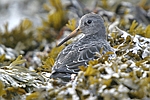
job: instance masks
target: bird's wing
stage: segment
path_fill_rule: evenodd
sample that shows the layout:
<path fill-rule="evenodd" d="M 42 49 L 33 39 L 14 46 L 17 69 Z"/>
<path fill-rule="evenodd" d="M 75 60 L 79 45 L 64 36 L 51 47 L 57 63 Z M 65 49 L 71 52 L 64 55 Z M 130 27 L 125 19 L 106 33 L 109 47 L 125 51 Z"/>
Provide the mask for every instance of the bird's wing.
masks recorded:
<path fill-rule="evenodd" d="M 112 51 L 108 48 L 110 47 L 106 45 L 108 44 L 104 44 L 101 42 L 101 43 L 94 44 L 96 43 L 94 43 L 90 45 L 88 44 L 82 46 L 77 48 L 74 48 L 74 46 L 68 47 L 68 49 L 67 50 L 63 50 L 59 55 L 55 63 L 54 68 L 55 72 L 72 73 L 76 73 L 80 70 L 79 69 L 78 67 L 82 65 L 86 66 L 87 65 L 89 60 L 92 60 L 97 58 L 96 53 L 97 52 L 99 53 L 102 47 L 104 50 L 105 51 Z"/>

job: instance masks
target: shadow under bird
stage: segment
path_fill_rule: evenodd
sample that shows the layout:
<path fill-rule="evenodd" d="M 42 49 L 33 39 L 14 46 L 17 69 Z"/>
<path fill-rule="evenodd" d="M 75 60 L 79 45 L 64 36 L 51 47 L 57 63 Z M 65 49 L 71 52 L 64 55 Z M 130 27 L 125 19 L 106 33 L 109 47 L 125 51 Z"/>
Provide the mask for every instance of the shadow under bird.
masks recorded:
<path fill-rule="evenodd" d="M 79 66 L 87 66 L 89 61 L 92 60 L 97 59 L 96 53 L 99 53 L 102 48 L 103 48 L 102 54 L 104 54 L 109 51 L 114 51 L 113 49 L 107 41 L 105 28 L 103 19 L 102 19 L 100 15 L 92 13 L 88 13 L 90 14 L 84 14 L 86 15 L 82 16 L 79 22 L 79 25 L 71 34 L 58 44 L 58 46 L 62 45 L 65 42 L 71 38 L 82 32 L 85 35 L 82 38 L 70 44 L 63 49 L 59 54 L 53 67 L 51 76 L 49 77 L 55 79 L 59 78 L 66 82 L 68 82 L 71 80 L 71 76 L 72 74 L 76 74 L 80 71 Z"/>

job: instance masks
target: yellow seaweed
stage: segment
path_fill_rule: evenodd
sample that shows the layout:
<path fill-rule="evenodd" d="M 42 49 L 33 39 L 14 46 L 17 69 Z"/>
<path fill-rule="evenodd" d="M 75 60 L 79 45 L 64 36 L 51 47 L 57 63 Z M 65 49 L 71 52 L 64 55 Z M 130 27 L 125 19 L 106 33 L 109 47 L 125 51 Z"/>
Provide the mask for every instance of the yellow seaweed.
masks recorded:
<path fill-rule="evenodd" d="M 4 86 L 2 81 L 0 79 L 0 96 L 2 96 L 6 94 L 6 91 L 4 90 Z"/>
<path fill-rule="evenodd" d="M 40 94 L 38 93 L 40 92 L 33 92 L 35 93 L 31 93 L 28 97 L 27 95 L 26 100 L 37 100 Z"/>
<path fill-rule="evenodd" d="M 91 67 L 93 66 L 89 65 L 86 70 L 84 74 L 85 76 L 89 76 L 96 75 L 97 74 L 97 70 Z"/>
<path fill-rule="evenodd" d="M 138 23 L 134 20 L 131 25 L 129 30 L 129 34 L 130 33 L 134 35 L 136 34 L 135 31 L 135 29 L 138 25 Z"/>
<path fill-rule="evenodd" d="M 74 19 L 72 19 L 67 22 L 69 23 L 65 25 L 70 29 L 71 29 L 71 31 L 75 30 L 76 26 L 76 20 Z"/>
<path fill-rule="evenodd" d="M 5 59 L 5 54 L 1 54 L 3 55 L 0 55 L 0 62 L 3 62 L 6 58 Z"/>
<path fill-rule="evenodd" d="M 10 66 L 11 67 L 21 64 L 25 63 L 27 61 L 24 59 L 22 59 L 22 55 L 21 55 L 17 57 L 16 60 L 11 63 Z"/>

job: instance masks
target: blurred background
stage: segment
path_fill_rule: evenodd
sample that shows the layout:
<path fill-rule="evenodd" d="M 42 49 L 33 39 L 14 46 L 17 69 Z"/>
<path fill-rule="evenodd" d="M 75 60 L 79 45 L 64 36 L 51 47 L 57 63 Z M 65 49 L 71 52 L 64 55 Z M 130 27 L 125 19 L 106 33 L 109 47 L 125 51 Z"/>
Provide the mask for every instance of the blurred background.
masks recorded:
<path fill-rule="evenodd" d="M 47 11 L 43 8 L 44 3 L 45 4 L 52 5 L 50 4 L 52 3 L 47 0 L 0 0 L 0 27 L 1 31 L 3 29 L 3 25 L 7 23 L 9 24 L 8 29 L 10 30 L 17 26 L 23 18 L 28 18 L 33 22 L 34 26 L 39 26 L 41 23 L 41 17 L 44 18 L 46 18 Z M 61 0 L 63 6 L 66 6 L 70 9 L 74 10 L 74 12 L 76 12 L 80 15 L 84 14 L 83 9 L 88 9 L 89 11 L 89 12 L 96 8 L 94 7 L 97 6 L 95 5 L 100 6 L 107 10 L 115 11 L 118 5 L 122 3 L 120 2 L 123 2 L 123 0 L 88 0 Z M 129 3 L 125 6 L 132 7 L 138 5 L 140 1 L 146 2 L 146 6 L 147 4 L 149 7 L 150 1 L 148 0 L 125 0 L 124 1 Z M 107 2 L 107 4 L 103 4 L 106 2 Z M 73 5 L 74 6 L 70 7 L 69 6 Z"/>
<path fill-rule="evenodd" d="M 34 22 L 34 25 L 39 25 L 41 23 L 40 16 L 42 17 L 42 14 L 44 14 L 43 5 L 48 0 L 10 0 L 12 1 L 8 0 L 0 0 L 0 28 L 2 29 L 4 24 L 8 22 L 9 24 L 9 28 L 8 26 L 9 30 L 10 30 L 15 27 L 20 23 L 22 19 L 27 18 L 28 18 Z"/>

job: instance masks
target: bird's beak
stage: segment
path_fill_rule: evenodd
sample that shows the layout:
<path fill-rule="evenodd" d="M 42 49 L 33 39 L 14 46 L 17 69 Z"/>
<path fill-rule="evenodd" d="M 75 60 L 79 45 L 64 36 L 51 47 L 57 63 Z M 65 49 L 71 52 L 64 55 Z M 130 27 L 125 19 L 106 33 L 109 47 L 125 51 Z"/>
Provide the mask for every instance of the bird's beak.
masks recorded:
<path fill-rule="evenodd" d="M 74 31 L 70 33 L 70 35 L 63 39 L 57 46 L 61 46 L 63 43 L 67 41 L 73 37 L 77 36 L 80 32 L 81 34 L 80 30 L 80 27 L 78 26 Z"/>

